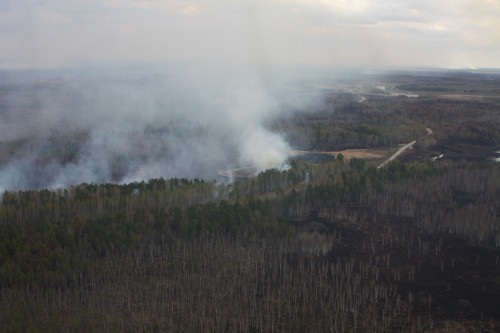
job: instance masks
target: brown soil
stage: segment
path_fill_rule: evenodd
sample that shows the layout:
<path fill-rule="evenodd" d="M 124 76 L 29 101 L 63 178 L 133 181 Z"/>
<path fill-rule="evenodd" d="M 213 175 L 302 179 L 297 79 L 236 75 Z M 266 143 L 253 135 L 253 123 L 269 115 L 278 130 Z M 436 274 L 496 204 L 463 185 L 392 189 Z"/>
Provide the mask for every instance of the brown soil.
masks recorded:
<path fill-rule="evenodd" d="M 465 100 L 469 101 L 479 99 L 483 99 L 487 96 L 477 95 L 458 94 L 442 94 L 438 97 L 449 99 L 460 100 Z"/>
<path fill-rule="evenodd" d="M 341 154 L 348 160 L 353 158 L 368 159 L 380 159 L 388 156 L 389 152 L 388 150 L 380 149 L 345 149 L 347 150 L 335 151 L 314 151 L 314 153 L 327 155 L 334 156 Z M 304 155 L 312 152 L 313 151 L 295 150 L 291 150 L 292 155 Z"/>

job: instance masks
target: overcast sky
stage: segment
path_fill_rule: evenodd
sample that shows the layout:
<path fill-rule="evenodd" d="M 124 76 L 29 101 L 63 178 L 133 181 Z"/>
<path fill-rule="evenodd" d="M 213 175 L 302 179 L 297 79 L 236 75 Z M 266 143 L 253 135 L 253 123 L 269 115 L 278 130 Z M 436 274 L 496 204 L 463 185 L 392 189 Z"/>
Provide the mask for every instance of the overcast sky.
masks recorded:
<path fill-rule="evenodd" d="M 0 0 L 0 68 L 34 68 L 96 66 L 116 64 L 181 61 L 194 61 L 224 63 L 336 65 L 377 66 L 433 66 L 449 68 L 500 67 L 500 0 L 254 0 L 248 1 L 224 0 Z"/>

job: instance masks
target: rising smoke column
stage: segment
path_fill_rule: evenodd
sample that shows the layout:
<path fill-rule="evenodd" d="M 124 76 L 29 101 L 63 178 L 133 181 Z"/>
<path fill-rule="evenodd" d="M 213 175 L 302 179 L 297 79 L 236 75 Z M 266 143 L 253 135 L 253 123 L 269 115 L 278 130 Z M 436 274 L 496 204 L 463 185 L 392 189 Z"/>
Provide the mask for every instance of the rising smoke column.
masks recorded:
<path fill-rule="evenodd" d="M 64 187 L 85 182 L 131 182 L 161 177 L 216 178 L 218 170 L 240 166 L 254 166 L 260 171 L 269 168 L 282 168 L 286 162 L 288 146 L 282 137 L 266 129 L 264 125 L 279 113 L 279 104 L 272 89 L 264 84 L 251 72 L 225 71 L 213 71 L 205 69 L 175 70 L 169 68 L 161 70 L 136 70 L 41 72 L 19 78 L 3 78 L 3 85 L 16 88 L 3 95 L 0 122 L 4 128 L 1 139 L 2 153 L 0 164 L 0 190 Z"/>
<path fill-rule="evenodd" d="M 278 134 L 270 132 L 262 127 L 253 128 L 247 129 L 241 138 L 240 151 L 241 155 L 240 160 L 243 165 L 247 165 L 255 167 L 259 171 L 274 168 L 282 169 L 286 167 L 286 163 L 290 149 L 288 143 Z"/>

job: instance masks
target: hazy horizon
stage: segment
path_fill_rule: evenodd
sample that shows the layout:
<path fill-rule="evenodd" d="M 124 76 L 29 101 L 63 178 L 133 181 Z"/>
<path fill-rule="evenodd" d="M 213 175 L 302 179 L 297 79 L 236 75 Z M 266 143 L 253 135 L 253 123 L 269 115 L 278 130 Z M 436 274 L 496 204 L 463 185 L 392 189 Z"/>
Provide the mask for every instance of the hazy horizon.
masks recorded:
<path fill-rule="evenodd" d="M 0 142 L 9 157 L 0 162 L 0 189 L 32 188 L 66 186 L 83 182 L 124 182 L 159 177 L 212 177 L 219 168 L 252 165 L 261 170 L 285 165 L 290 146 L 283 136 L 273 132 L 268 125 L 272 120 L 295 112 L 315 109 L 307 103 L 322 103 L 322 90 L 306 89 L 306 82 L 380 71 L 387 68 L 500 68 L 500 0 L 421 1 L 325 0 L 265 0 L 241 1 L 219 0 L 188 1 L 182 0 L 5 0 L 0 3 L 0 81 L 3 89 L 0 93 Z M 15 69 L 33 69 L 23 74 Z"/>
<path fill-rule="evenodd" d="M 304 66 L 395 67 L 467 68 L 500 68 L 500 0 L 427 1 L 386 1 L 382 3 L 371 0 L 266 0 L 240 1 L 218 0 L 189 1 L 179 0 L 86 0 L 25 0 L 17 1 L 5 0 L 0 3 L 0 39 L 3 45 L 0 51 L 0 68 L 65 68 L 102 67 L 133 64 L 176 63 L 230 64 L 249 67 L 257 71 L 276 66 Z"/>

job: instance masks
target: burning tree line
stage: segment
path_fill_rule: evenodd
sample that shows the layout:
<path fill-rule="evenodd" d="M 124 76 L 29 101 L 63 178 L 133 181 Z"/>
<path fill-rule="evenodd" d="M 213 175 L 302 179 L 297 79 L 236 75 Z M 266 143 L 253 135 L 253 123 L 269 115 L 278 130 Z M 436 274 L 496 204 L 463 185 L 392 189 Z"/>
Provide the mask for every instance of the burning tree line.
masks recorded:
<path fill-rule="evenodd" d="M 0 319 L 7 331 L 38 329 L 46 331 L 224 331 L 238 332 L 371 331 L 426 331 L 434 327 L 445 327 L 453 320 L 464 320 L 484 329 L 499 324 L 496 277 L 500 272 L 498 261 L 500 171 L 497 165 L 461 162 L 393 164 L 380 171 L 357 160 L 346 162 L 340 160 L 318 165 L 295 162 L 289 171 L 268 170 L 253 178 L 230 185 L 187 179 L 160 179 L 126 185 L 84 184 L 64 190 L 11 192 L 5 193 L 0 208 Z M 470 294 L 449 294 L 462 283 L 452 277 L 456 275 L 474 278 L 475 274 L 484 274 L 480 282 L 491 296 L 482 308 Z M 311 231 L 307 226 L 312 221 L 324 225 L 323 229 Z M 450 305 L 445 302 L 447 296 L 457 298 Z M 447 280 L 448 286 L 435 285 Z"/>

